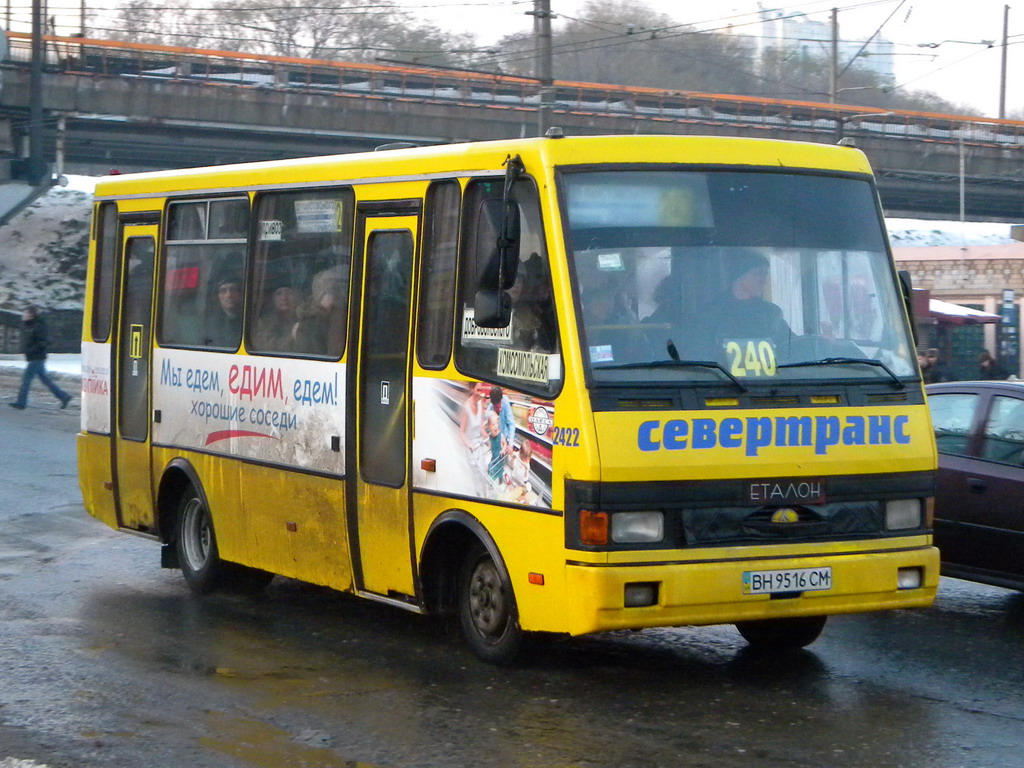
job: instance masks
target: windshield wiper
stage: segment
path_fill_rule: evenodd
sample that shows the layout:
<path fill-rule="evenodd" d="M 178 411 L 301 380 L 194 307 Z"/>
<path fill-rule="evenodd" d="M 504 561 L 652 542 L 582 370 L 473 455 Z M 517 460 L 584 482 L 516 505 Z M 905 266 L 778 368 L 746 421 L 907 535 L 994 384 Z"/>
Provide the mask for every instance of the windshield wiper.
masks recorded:
<path fill-rule="evenodd" d="M 745 393 L 749 390 L 743 383 L 719 363 L 712 361 L 706 361 L 671 359 L 665 360 L 655 360 L 646 362 L 624 363 L 597 367 L 596 370 L 619 370 L 645 368 L 688 368 L 692 367 L 707 368 L 717 370 L 729 379 L 741 392 Z"/>
<path fill-rule="evenodd" d="M 877 359 L 848 357 L 830 357 L 813 360 L 793 363 L 779 364 L 777 369 L 838 364 L 863 364 L 883 369 L 893 381 L 897 389 L 901 390 L 905 389 L 905 383 L 885 364 Z"/>

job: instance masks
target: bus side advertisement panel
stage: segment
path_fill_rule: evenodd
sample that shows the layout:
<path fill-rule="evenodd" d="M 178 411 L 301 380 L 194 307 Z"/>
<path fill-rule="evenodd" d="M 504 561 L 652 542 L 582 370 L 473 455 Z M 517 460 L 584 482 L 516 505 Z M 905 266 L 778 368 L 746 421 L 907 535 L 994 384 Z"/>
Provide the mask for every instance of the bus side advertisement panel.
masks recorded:
<path fill-rule="evenodd" d="M 418 378 L 413 381 L 416 410 L 415 437 L 413 445 L 413 484 L 416 489 L 547 509 L 552 507 L 552 432 L 554 421 L 554 405 L 549 401 L 481 382 Z M 492 403 L 492 391 L 499 404 Z"/>
<path fill-rule="evenodd" d="M 341 475 L 345 465 L 345 365 L 333 362 L 255 357 L 157 348 L 154 352 L 153 407 L 161 413 L 153 434 L 154 443 L 211 452 Z"/>
<path fill-rule="evenodd" d="M 83 432 L 105 434 L 109 434 L 111 430 L 110 419 L 111 365 L 111 345 L 107 343 L 82 342 L 81 351 L 81 427 Z"/>

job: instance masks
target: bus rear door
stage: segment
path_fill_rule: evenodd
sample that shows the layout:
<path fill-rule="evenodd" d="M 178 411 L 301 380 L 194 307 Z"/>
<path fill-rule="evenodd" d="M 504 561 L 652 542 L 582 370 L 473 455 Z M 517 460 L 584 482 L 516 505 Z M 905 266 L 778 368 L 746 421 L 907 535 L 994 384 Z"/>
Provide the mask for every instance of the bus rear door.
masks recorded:
<path fill-rule="evenodd" d="M 362 592 L 406 601 L 415 594 L 409 485 L 409 352 L 413 265 L 418 216 L 406 215 L 361 215 L 363 259 L 355 262 L 363 265 L 361 315 L 358 327 L 358 351 L 356 360 L 355 413 L 356 434 L 354 460 L 349 460 L 349 521 L 357 588 Z"/>
<path fill-rule="evenodd" d="M 112 443 L 114 480 L 118 502 L 118 522 L 121 528 L 152 532 L 154 524 L 150 461 L 150 369 L 151 365 L 153 280 L 157 234 L 157 226 L 125 225 L 122 231 L 122 259 L 121 302 L 115 351 L 116 355 L 112 423 L 115 438 Z"/>

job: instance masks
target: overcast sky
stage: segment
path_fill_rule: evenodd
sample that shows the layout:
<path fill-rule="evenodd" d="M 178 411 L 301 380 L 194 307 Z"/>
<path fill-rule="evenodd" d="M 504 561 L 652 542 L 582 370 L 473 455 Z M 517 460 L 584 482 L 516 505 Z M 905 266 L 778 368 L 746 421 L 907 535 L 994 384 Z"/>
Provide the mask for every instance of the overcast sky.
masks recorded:
<path fill-rule="evenodd" d="M 998 114 L 1004 0 L 797 0 L 784 4 L 753 0 L 721 0 L 699 3 L 682 0 L 640 0 L 645 5 L 672 18 L 675 22 L 712 30 L 731 25 L 737 30 L 755 32 L 757 6 L 807 14 L 807 18 L 828 23 L 832 6 L 839 9 L 840 36 L 844 39 L 865 39 L 880 29 L 880 34 L 896 44 L 896 85 L 909 90 L 930 90 L 955 103 L 972 106 L 979 115 L 994 117 Z M 450 31 L 474 33 L 486 45 L 511 32 L 532 30 L 533 0 L 392 0 L 393 4 Z M 1024 112 L 1024 1 L 1017 0 L 1018 7 L 1009 11 L 1007 112 Z M 63 23 L 65 32 L 78 30 L 81 0 L 49 0 L 50 13 Z M 552 12 L 565 17 L 579 16 L 587 0 L 550 0 Z M 85 0 L 88 16 L 95 19 L 102 9 L 112 9 L 125 0 Z M 19 21 L 18 9 L 30 8 L 30 0 L 13 0 L 15 30 L 27 31 Z M 980 43 L 987 40 L 996 44 L 991 49 Z M 366 0 L 367 4 L 377 5 L 381 0 Z M 208 0 L 191 0 L 195 5 Z"/>

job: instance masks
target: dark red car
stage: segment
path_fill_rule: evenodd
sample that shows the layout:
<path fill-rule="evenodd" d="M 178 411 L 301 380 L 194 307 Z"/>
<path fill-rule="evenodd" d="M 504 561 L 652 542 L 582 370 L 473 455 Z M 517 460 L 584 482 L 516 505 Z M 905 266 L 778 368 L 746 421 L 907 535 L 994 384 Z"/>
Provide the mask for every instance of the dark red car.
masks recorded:
<path fill-rule="evenodd" d="M 934 525 L 935 543 L 940 548 L 942 574 L 1024 591 L 1024 381 L 970 381 L 932 384 L 926 388 L 939 452 L 939 466 Z"/>

